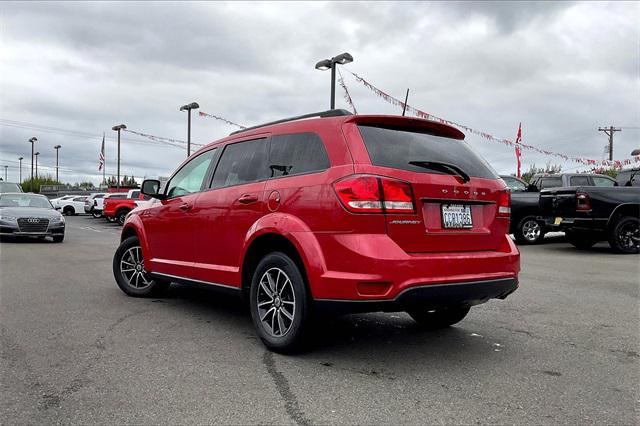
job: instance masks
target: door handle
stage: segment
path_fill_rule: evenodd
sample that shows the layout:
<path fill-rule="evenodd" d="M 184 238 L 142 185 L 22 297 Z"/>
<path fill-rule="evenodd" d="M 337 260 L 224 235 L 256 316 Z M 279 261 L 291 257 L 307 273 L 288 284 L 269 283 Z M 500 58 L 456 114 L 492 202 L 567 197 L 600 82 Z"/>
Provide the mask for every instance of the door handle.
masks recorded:
<path fill-rule="evenodd" d="M 188 203 L 184 203 L 180 205 L 179 208 L 181 211 L 185 212 L 191 209 L 191 205 Z"/>
<path fill-rule="evenodd" d="M 248 204 L 259 201 L 258 200 L 258 196 L 251 194 L 243 194 L 238 200 L 240 203 L 244 204 Z"/>

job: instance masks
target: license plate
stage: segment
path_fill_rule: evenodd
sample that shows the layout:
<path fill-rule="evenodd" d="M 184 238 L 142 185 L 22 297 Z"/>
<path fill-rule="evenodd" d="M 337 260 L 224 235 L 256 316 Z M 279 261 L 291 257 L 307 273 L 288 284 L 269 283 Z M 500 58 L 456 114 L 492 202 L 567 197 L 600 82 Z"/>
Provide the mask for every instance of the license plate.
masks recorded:
<path fill-rule="evenodd" d="M 443 227 L 449 229 L 472 228 L 473 225 L 471 211 L 471 207 L 468 205 L 444 204 L 441 207 L 441 212 Z"/>
<path fill-rule="evenodd" d="M 563 219 L 560 217 L 556 217 L 554 223 L 554 225 L 560 225 Z"/>

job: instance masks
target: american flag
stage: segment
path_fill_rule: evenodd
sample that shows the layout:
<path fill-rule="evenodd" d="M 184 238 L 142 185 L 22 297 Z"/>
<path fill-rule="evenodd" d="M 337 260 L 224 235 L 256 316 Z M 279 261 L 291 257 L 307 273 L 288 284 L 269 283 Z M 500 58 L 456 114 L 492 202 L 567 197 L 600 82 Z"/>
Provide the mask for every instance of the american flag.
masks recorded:
<path fill-rule="evenodd" d="M 101 149 L 99 156 L 99 166 L 98 170 L 101 171 L 103 168 L 105 164 L 105 136 L 103 133 L 103 138 L 102 142 Z"/>

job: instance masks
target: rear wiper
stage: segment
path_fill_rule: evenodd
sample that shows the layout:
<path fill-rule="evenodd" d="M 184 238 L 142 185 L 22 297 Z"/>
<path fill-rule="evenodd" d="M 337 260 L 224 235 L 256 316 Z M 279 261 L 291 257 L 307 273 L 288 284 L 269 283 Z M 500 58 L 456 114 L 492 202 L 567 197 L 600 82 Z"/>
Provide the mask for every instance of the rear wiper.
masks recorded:
<path fill-rule="evenodd" d="M 462 169 L 458 166 L 453 164 L 441 162 L 429 161 L 410 161 L 409 164 L 412 165 L 425 168 L 443 172 L 448 174 L 457 175 L 461 177 L 465 183 L 470 181 L 470 176 Z"/>

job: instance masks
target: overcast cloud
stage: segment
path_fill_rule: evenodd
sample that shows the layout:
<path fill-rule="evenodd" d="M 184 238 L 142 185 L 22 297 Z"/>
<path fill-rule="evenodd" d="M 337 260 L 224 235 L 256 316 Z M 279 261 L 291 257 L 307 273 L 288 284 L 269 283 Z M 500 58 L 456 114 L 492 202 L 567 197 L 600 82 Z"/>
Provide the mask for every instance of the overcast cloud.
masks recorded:
<path fill-rule="evenodd" d="M 610 125 L 628 127 L 615 135 L 614 158 L 623 159 L 640 146 L 640 59 L 640 3 L 499 2 L 493 3 L 317 3 L 5 3 L 0 3 L 0 166 L 9 165 L 9 180 L 18 180 L 17 157 L 24 156 L 23 174 L 29 172 L 30 136 L 36 136 L 43 166 L 55 165 L 54 145 L 60 144 L 61 179 L 71 182 L 90 179 L 98 184 L 97 162 L 102 133 L 107 132 L 107 173 L 115 172 L 116 144 L 110 127 L 123 122 L 132 130 L 186 140 L 186 117 L 177 107 L 196 100 L 203 110 L 248 125 L 328 108 L 330 73 L 314 70 L 316 61 L 346 51 L 354 55 L 354 63 L 345 66 L 399 99 L 410 86 L 410 104 L 426 112 L 505 138 L 514 138 L 519 121 L 523 125 L 523 141 L 540 148 L 603 160 L 606 137 L 596 128 Z M 122 174 L 141 176 L 167 176 L 184 158 L 186 150 L 125 134 L 122 149 Z M 503 173 L 515 172 L 513 149 L 467 134 L 467 141 Z M 399 114 L 398 108 L 385 103 L 343 72 L 358 113 Z M 220 122 L 194 116 L 192 142 L 207 144 L 237 129 Z M 557 162 L 567 170 L 585 169 L 577 164 L 523 151 L 524 166 Z M 337 107 L 348 108 L 337 87 Z M 61 129 L 66 131 L 26 128 L 32 125 Z M 70 135 L 67 130 L 86 133 Z"/>

